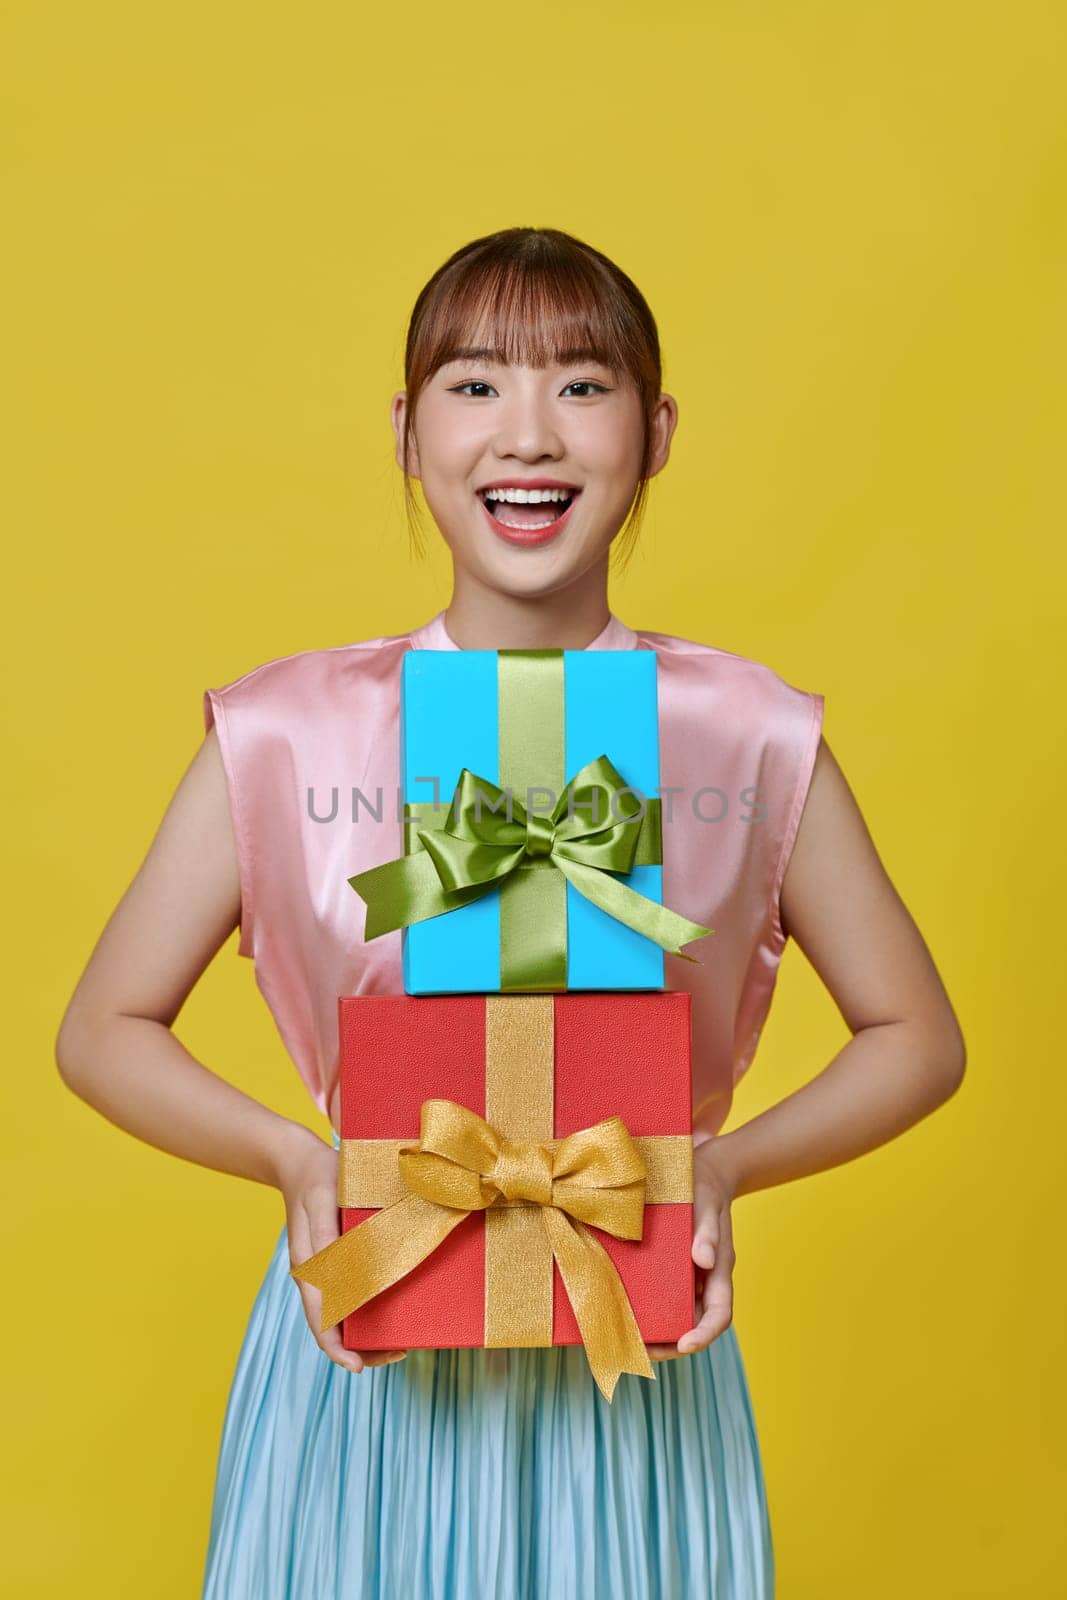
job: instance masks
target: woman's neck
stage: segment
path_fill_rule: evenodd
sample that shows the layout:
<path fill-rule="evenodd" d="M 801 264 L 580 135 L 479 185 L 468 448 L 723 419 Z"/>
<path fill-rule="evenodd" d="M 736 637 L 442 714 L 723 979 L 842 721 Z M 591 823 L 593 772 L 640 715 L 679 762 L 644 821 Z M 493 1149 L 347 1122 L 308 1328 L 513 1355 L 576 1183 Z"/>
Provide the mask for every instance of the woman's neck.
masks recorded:
<path fill-rule="evenodd" d="M 583 580 L 557 593 L 527 597 L 502 593 L 465 574 L 455 573 L 453 594 L 443 618 L 449 637 L 460 649 L 583 649 L 602 633 L 611 617 L 607 596 L 606 572 L 595 569 L 583 576 Z"/>

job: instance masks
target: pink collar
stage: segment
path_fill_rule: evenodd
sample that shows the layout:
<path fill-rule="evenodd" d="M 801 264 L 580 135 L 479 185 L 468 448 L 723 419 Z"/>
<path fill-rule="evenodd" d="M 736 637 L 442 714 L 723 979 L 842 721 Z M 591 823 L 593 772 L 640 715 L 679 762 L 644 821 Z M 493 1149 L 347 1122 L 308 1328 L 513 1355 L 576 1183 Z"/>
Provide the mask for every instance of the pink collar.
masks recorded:
<path fill-rule="evenodd" d="M 446 630 L 443 610 L 427 622 L 410 632 L 411 648 L 434 650 L 456 650 L 461 648 L 454 643 Z M 637 633 L 614 614 L 610 613 L 608 622 L 602 632 L 584 648 L 590 650 L 622 650 L 636 648 L 638 641 Z"/>

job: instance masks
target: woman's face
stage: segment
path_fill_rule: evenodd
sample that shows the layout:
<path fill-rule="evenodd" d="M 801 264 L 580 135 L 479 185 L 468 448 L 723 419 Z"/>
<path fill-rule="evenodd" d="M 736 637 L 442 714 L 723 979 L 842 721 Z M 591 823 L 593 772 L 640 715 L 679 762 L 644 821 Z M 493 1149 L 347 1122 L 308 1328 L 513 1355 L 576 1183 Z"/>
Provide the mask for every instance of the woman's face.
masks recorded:
<path fill-rule="evenodd" d="M 457 563 L 489 587 L 520 597 L 564 588 L 603 559 L 625 519 L 638 486 L 644 438 L 641 398 L 632 380 L 595 361 L 582 359 L 541 368 L 510 365 L 483 351 L 441 366 L 418 395 L 410 473 L 420 479 L 427 504 Z M 674 399 L 662 394 L 653 420 L 650 477 L 665 464 L 676 419 Z M 399 464 L 406 397 L 402 391 L 393 398 L 392 415 Z"/>

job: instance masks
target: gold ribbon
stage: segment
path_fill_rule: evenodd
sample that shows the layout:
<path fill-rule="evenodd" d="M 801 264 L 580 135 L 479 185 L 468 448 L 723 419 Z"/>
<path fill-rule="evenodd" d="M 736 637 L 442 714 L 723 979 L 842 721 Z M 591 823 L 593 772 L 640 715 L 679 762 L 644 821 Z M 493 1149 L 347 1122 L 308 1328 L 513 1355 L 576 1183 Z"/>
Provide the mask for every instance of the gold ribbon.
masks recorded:
<path fill-rule="evenodd" d="M 550 995 L 486 996 L 486 1118 L 449 1099 L 427 1099 L 420 1109 L 420 1140 L 342 1140 L 337 1197 L 341 1207 L 382 1208 L 290 1272 L 323 1291 L 321 1329 L 329 1328 L 414 1269 L 475 1209 L 485 1213 L 485 1347 L 540 1347 L 552 1345 L 553 1261 L 558 1263 L 596 1383 L 610 1403 L 621 1372 L 655 1378 L 630 1302 L 613 1261 L 590 1228 L 633 1240 L 642 1238 L 644 1204 L 693 1201 L 691 1134 L 631 1136 L 620 1116 L 611 1117 L 560 1139 L 554 1138 L 554 998 Z"/>

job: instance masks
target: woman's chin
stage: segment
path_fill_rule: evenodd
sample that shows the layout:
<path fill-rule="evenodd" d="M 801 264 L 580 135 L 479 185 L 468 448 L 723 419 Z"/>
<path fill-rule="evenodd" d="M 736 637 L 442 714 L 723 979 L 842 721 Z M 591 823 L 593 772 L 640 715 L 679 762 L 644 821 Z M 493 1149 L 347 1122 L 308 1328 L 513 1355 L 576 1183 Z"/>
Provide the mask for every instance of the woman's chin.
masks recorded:
<path fill-rule="evenodd" d="M 479 550 L 477 557 L 465 565 L 499 590 L 527 597 L 556 592 L 578 578 L 596 564 L 597 555 L 584 544 L 547 546 L 537 551 L 501 549 Z"/>
<path fill-rule="evenodd" d="M 524 598 L 557 591 L 608 556 L 611 539 L 592 539 L 580 523 L 571 522 L 556 536 L 541 543 L 516 543 L 486 527 L 484 517 L 476 527 L 450 531 L 439 523 L 443 537 L 450 550 L 455 566 L 498 591 Z"/>

